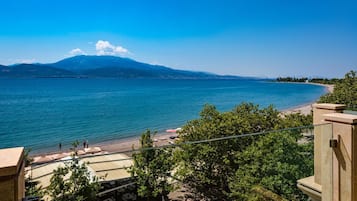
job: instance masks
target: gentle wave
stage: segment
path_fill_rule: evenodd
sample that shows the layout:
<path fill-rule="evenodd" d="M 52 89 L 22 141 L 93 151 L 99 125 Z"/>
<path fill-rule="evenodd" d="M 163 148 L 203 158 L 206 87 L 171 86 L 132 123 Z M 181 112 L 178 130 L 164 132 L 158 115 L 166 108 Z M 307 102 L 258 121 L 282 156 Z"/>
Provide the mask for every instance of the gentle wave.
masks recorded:
<path fill-rule="evenodd" d="M 313 102 L 326 91 L 323 86 L 285 83 L 279 83 L 250 80 L 137 80 L 101 79 L 0 79 L 0 147 L 26 146 L 38 151 L 45 149 L 55 149 L 60 141 L 65 146 L 76 140 L 87 140 L 91 143 L 127 137 L 137 136 L 147 129 L 162 131 L 168 128 L 180 127 L 188 121 L 197 117 L 204 104 L 214 104 L 221 111 L 231 110 L 234 106 L 242 102 L 253 102 L 263 107 L 273 104 L 281 110 L 308 103 Z"/>

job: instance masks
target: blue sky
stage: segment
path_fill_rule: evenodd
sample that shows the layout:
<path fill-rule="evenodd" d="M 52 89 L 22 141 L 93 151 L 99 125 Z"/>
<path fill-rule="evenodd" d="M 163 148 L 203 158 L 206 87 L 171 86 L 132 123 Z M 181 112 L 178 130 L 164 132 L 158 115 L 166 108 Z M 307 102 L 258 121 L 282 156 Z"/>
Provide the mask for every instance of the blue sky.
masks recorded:
<path fill-rule="evenodd" d="M 25 1 L 13 0 L 2 0 L 0 10 L 0 64 L 10 64 L 24 62 L 50 63 L 77 54 L 101 55 L 106 54 L 128 57 L 143 62 L 165 65 L 173 68 L 236 75 L 269 77 L 284 76 L 303 76 L 342 77 L 348 70 L 357 70 L 357 3 L 352 1 L 324 1 L 298 0 L 265 1 L 253 0 L 248 1 L 230 0 L 130 0 L 125 1 L 117 0 L 75 0 L 48 1 L 38 0 Z"/>

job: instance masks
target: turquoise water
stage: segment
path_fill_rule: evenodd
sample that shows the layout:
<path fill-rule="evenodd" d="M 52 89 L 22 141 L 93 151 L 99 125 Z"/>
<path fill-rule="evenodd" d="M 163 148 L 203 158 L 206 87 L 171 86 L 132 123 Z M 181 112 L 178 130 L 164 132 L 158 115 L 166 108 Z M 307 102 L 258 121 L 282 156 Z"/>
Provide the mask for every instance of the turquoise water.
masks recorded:
<path fill-rule="evenodd" d="M 155 130 L 160 132 L 170 128 L 180 127 L 188 121 L 198 117 L 199 112 L 205 103 L 214 104 L 221 111 L 228 111 L 241 102 L 253 102 L 263 107 L 273 104 L 280 110 L 312 102 L 325 92 L 324 87 L 313 85 L 266 82 L 254 80 L 154 80 L 88 79 L 0 79 L 0 148 L 18 146 L 31 147 L 34 151 L 55 150 L 60 141 L 65 147 L 75 140 L 83 141 L 85 139 L 92 143 L 137 136 L 147 129 Z"/>

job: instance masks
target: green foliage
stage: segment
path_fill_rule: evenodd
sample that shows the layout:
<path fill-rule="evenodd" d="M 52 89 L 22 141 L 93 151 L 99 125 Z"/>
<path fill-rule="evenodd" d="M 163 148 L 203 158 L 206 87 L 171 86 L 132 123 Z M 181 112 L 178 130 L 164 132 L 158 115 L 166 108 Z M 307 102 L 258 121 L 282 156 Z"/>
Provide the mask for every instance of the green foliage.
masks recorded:
<path fill-rule="evenodd" d="M 31 178 L 25 178 L 25 196 L 32 196 L 42 198 L 44 194 L 44 191 L 43 191 L 41 186 L 38 185 L 38 182 L 33 182 Z M 24 152 L 24 159 L 25 167 L 27 167 L 31 164 L 33 160 L 29 155 L 31 151 L 31 149 L 25 149 Z"/>
<path fill-rule="evenodd" d="M 289 77 L 278 77 L 276 80 L 279 82 L 305 82 L 309 79 L 308 78 L 304 77 L 303 78 Z"/>
<path fill-rule="evenodd" d="M 281 132 L 277 133 L 267 134 L 253 143 L 242 152 L 238 152 L 236 155 L 236 162 L 239 168 L 236 171 L 234 176 L 230 182 L 231 195 L 234 200 L 265 200 L 265 198 L 254 190 L 256 186 L 262 187 L 283 197 L 289 200 L 302 200 L 307 198 L 305 196 L 300 190 L 296 188 L 296 181 L 301 178 L 312 175 L 313 167 L 311 161 L 313 160 L 312 149 L 312 142 L 299 145 L 296 141 L 295 137 L 289 132 Z"/>
<path fill-rule="evenodd" d="M 77 156 L 77 147 L 80 142 L 76 142 L 72 144 L 74 153 L 72 156 L 72 160 L 67 161 L 63 167 L 59 167 L 53 171 L 53 175 L 50 180 L 51 183 L 47 189 L 47 194 L 51 197 L 52 201 L 92 201 L 96 200 L 96 195 L 100 189 L 100 185 L 96 176 L 91 176 L 87 168 L 85 163 L 80 163 Z"/>
<path fill-rule="evenodd" d="M 259 186 L 255 186 L 253 187 L 252 188 L 252 192 L 254 192 L 259 198 L 260 199 L 266 201 L 287 201 L 287 200 L 273 192 L 264 188 L 265 187 Z"/>
<path fill-rule="evenodd" d="M 313 118 L 311 114 L 307 115 L 302 115 L 299 113 L 293 113 L 285 115 L 284 114 L 284 118 L 281 118 L 279 124 L 279 128 L 291 128 L 303 126 L 307 126 L 312 124 L 313 120 Z"/>
<path fill-rule="evenodd" d="M 322 103 L 328 103 L 345 104 L 350 108 L 356 110 L 357 108 L 357 80 L 356 71 L 351 71 L 345 75 L 344 79 L 343 79 L 335 85 L 333 93 L 330 93 L 325 95 L 321 97 L 320 98 L 319 102 Z"/>
<path fill-rule="evenodd" d="M 341 79 L 335 78 L 330 79 L 322 78 L 313 78 L 308 81 L 312 83 L 328 84 L 336 84 L 341 81 Z"/>
<path fill-rule="evenodd" d="M 151 133 L 148 129 L 146 132 L 142 134 L 140 141 L 141 147 L 140 152 L 134 154 L 133 157 L 134 164 L 129 171 L 135 178 L 138 189 L 138 194 L 139 196 L 148 200 L 161 200 L 163 196 L 165 199 L 169 193 L 173 188 L 172 184 L 168 183 L 168 176 L 173 167 L 172 162 L 172 154 L 170 149 L 153 149 L 153 142 Z"/>
<path fill-rule="evenodd" d="M 228 199 L 229 189 L 227 181 L 234 173 L 235 167 L 234 161 L 235 153 L 243 150 L 253 141 L 253 137 L 225 140 L 207 143 L 203 143 L 191 145 L 182 145 L 181 150 L 176 153 L 176 156 L 180 162 L 180 167 L 178 171 L 178 176 L 183 178 L 186 183 L 198 194 L 211 199 Z M 270 130 L 274 129 L 276 124 L 279 120 L 278 111 L 270 107 L 263 109 L 259 109 L 259 107 L 250 103 L 243 103 L 230 112 L 221 113 L 217 111 L 215 107 L 211 105 L 206 105 L 202 111 L 199 119 L 188 122 L 179 136 L 182 142 L 209 139 L 242 134 Z"/>
<path fill-rule="evenodd" d="M 331 79 L 323 78 L 313 78 L 309 79 L 306 77 L 299 78 L 293 77 L 278 77 L 276 80 L 276 81 L 281 82 L 302 82 L 300 83 L 307 82 L 311 83 L 328 84 L 335 84 L 339 82 L 341 80 L 336 78 Z"/>
<path fill-rule="evenodd" d="M 357 71 L 351 71 L 347 73 L 343 79 L 338 79 L 336 78 L 332 79 L 314 78 L 310 79 L 306 78 L 284 77 L 281 77 L 277 78 L 278 83 L 279 82 L 303 82 L 308 81 L 312 83 L 330 84 L 334 84 L 335 85 L 333 93 L 330 93 L 320 97 L 319 103 L 327 103 L 346 104 L 348 108 L 349 109 L 353 110 L 357 110 L 357 77 L 356 75 Z"/>
<path fill-rule="evenodd" d="M 25 167 L 29 166 L 33 160 L 29 155 L 31 151 L 31 148 L 26 149 L 28 148 L 26 148 L 24 151 L 24 157 Z"/>
<path fill-rule="evenodd" d="M 38 182 L 35 182 L 31 181 L 31 179 L 26 178 L 25 181 L 25 196 L 27 197 L 32 196 L 41 198 L 43 197 L 45 192 L 42 190 L 42 186 L 40 186 L 39 187 Z"/>
<path fill-rule="evenodd" d="M 246 137 L 195 144 L 183 144 L 185 142 L 217 138 L 221 137 L 237 135 L 267 131 L 295 126 L 311 125 L 311 116 L 304 116 L 300 114 L 292 114 L 281 117 L 278 111 L 271 106 L 261 109 L 256 105 L 249 103 L 242 103 L 229 112 L 220 113 L 213 105 L 206 105 L 200 114 L 200 118 L 189 122 L 185 125 L 179 135 L 181 143 L 180 148 L 175 153 L 178 167 L 177 170 L 177 177 L 182 179 L 197 195 L 210 200 L 231 200 L 231 194 L 237 189 L 228 182 L 233 180 L 236 176 L 236 170 L 242 170 L 242 163 L 237 162 L 237 157 L 245 152 L 245 162 L 253 161 L 253 154 L 249 155 L 245 150 L 250 150 L 262 136 Z M 301 136 L 300 131 L 288 133 L 289 139 L 294 146 L 298 146 L 297 141 Z M 297 193 L 296 185 L 291 185 L 287 187 L 291 190 L 278 191 L 278 193 Z M 258 178 L 254 179 L 255 175 L 251 173 L 250 178 L 252 182 L 250 188 L 255 184 L 259 185 Z M 246 167 L 249 172 L 249 168 L 254 169 L 256 164 L 248 162 Z M 271 150 L 277 150 L 282 149 L 282 146 L 272 144 Z M 280 182 L 276 179 L 288 175 L 277 171 L 280 175 L 271 183 Z M 297 176 L 293 177 L 291 176 L 286 179 L 295 184 Z M 271 161 L 272 165 L 282 159 L 281 157 Z M 265 151 L 264 154 L 269 155 L 270 151 Z M 312 163 L 308 163 L 308 167 L 312 168 Z M 277 140 L 285 140 L 285 138 L 279 139 L 273 138 Z M 266 188 L 273 191 L 277 189 Z M 297 150 L 297 148 L 290 151 L 293 152 Z"/>

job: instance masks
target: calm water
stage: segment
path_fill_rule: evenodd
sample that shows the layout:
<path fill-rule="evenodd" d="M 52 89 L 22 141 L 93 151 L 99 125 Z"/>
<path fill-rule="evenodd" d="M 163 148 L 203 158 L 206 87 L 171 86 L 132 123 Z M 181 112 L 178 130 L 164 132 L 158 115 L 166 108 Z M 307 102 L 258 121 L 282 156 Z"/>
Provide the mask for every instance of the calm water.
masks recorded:
<path fill-rule="evenodd" d="M 279 109 L 285 109 L 312 102 L 326 91 L 322 86 L 299 84 L 276 83 L 259 81 L 227 80 L 136 80 L 100 79 L 0 79 L 0 148 L 18 146 L 31 147 L 35 152 L 56 149 L 59 142 L 67 146 L 75 140 L 82 140 L 87 139 L 91 143 L 136 136 L 147 129 L 161 131 L 182 126 L 187 121 L 198 117 L 199 112 L 205 103 L 214 104 L 220 111 L 227 111 L 243 101 L 256 103 L 263 107 L 273 104 Z"/>

